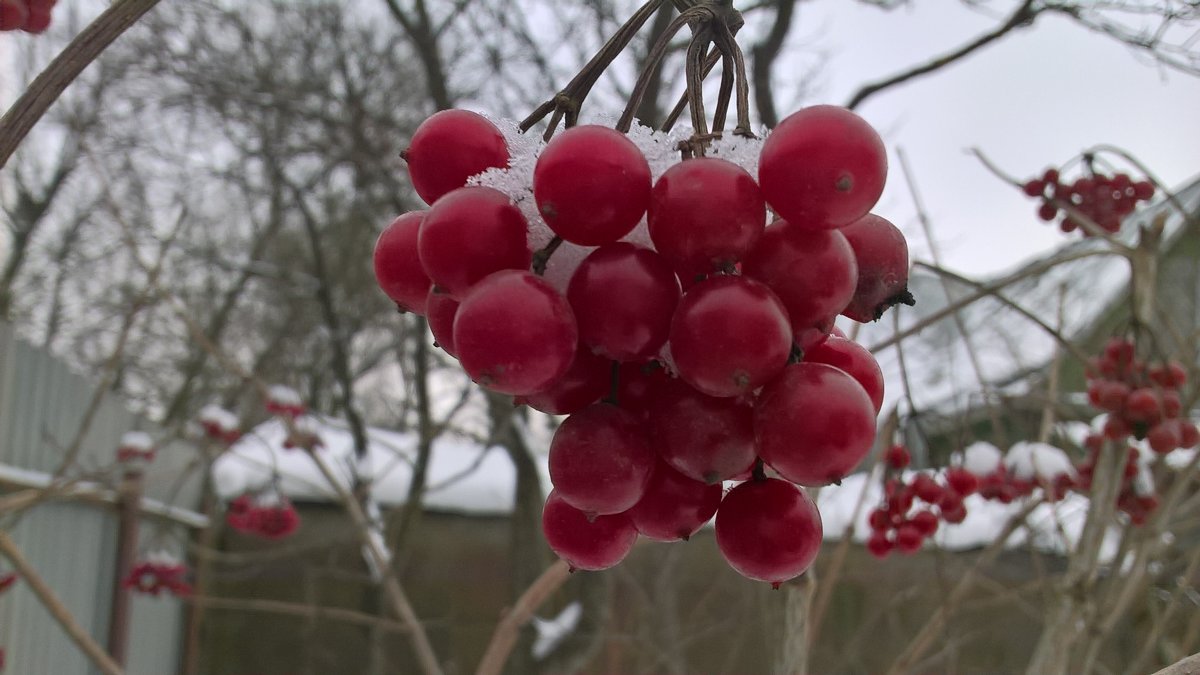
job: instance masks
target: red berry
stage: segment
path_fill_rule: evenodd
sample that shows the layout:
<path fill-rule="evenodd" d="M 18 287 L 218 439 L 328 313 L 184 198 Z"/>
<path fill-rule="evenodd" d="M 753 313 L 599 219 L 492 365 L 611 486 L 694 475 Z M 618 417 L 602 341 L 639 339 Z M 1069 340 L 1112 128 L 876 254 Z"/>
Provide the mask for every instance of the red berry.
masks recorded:
<path fill-rule="evenodd" d="M 1132 422 L 1144 422 L 1152 424 L 1161 417 L 1161 410 L 1159 398 L 1151 388 L 1139 388 L 1130 393 L 1126 398 L 1124 414 L 1127 419 Z"/>
<path fill-rule="evenodd" d="M 762 233 L 766 222 L 765 203 L 753 178 L 741 167 L 726 160 L 711 158 L 698 158 L 674 164 L 654 184 L 648 214 L 648 230 L 656 250 L 677 269 L 707 272 L 730 265 L 742 259 Z"/>
<path fill-rule="evenodd" d="M 0 31 L 8 31 L 21 29 L 25 26 L 29 15 L 29 10 L 23 0 L 0 0 Z"/>
<path fill-rule="evenodd" d="M 567 294 L 579 326 L 581 340 L 598 353 L 617 361 L 644 361 L 656 355 L 668 338 L 671 319 L 680 298 L 679 285 L 670 266 L 655 252 L 623 242 L 615 242 L 596 249 L 581 263 L 570 281 Z"/>
<path fill-rule="evenodd" d="M 841 313 L 848 318 L 861 322 L 867 322 L 879 319 L 883 312 L 895 304 L 913 304 L 912 295 L 907 291 L 908 273 L 908 247 L 902 233 L 890 222 L 873 214 L 869 214 L 840 230 L 854 251 L 858 272 L 857 285 L 853 298 Z"/>
<path fill-rule="evenodd" d="M 1039 197 L 1044 194 L 1046 187 L 1046 183 L 1041 180 L 1034 179 L 1026 182 L 1023 186 L 1023 190 L 1027 196 L 1034 197 Z"/>
<path fill-rule="evenodd" d="M 978 477 L 963 468 L 953 467 L 946 470 L 945 476 L 948 486 L 956 493 L 961 496 L 966 496 L 974 493 L 978 488 Z"/>
<path fill-rule="evenodd" d="M 732 478 L 752 467 L 756 456 L 752 408 L 733 398 L 718 398 L 705 395 L 678 381 L 672 381 L 659 387 L 649 410 L 649 422 L 651 437 L 660 456 L 675 469 L 691 479 L 714 484 Z"/>
<path fill-rule="evenodd" d="M 1192 448 L 1200 444 L 1200 430 L 1197 425 L 1189 420 L 1180 420 L 1180 437 L 1179 448 Z"/>
<path fill-rule="evenodd" d="M 880 508 L 872 511 L 869 516 L 868 523 L 872 530 L 879 531 L 885 531 L 890 528 L 892 520 L 891 512 L 885 508 Z"/>
<path fill-rule="evenodd" d="M 662 541 L 686 540 L 714 516 L 722 498 L 722 488 L 719 483 L 707 484 L 687 477 L 660 461 L 655 466 L 644 495 L 628 513 L 639 533 L 649 538 Z"/>
<path fill-rule="evenodd" d="M 1056 205 L 1050 202 L 1045 202 L 1038 208 L 1038 216 L 1041 220 L 1049 222 L 1055 219 L 1058 215 L 1059 209 Z M 1064 221 L 1065 223 L 1069 221 Z"/>
<path fill-rule="evenodd" d="M 910 463 L 911 457 L 907 449 L 901 445 L 892 445 L 885 453 L 884 457 L 887 464 L 890 468 L 898 470 L 906 468 Z"/>
<path fill-rule="evenodd" d="M 542 527 L 547 543 L 556 555 L 568 562 L 573 570 L 600 570 L 609 568 L 619 563 L 631 550 L 637 539 L 637 532 L 631 519 L 625 514 L 606 515 L 591 517 L 570 505 L 554 489 L 548 497 L 542 515 Z"/>
<path fill-rule="evenodd" d="M 870 554 L 877 558 L 884 558 L 891 552 L 893 545 L 883 532 L 875 532 L 870 537 L 867 542 L 866 546 Z"/>
<path fill-rule="evenodd" d="M 454 321 L 453 342 L 462 366 L 473 380 L 495 391 L 516 395 L 532 394 L 547 387 L 566 372 L 571 364 L 578 341 L 577 327 L 567 301 L 544 280 L 528 272 L 515 270 L 505 270 L 492 275 L 472 288 L 460 304 Z"/>
<path fill-rule="evenodd" d="M 744 576 L 776 585 L 801 574 L 811 565 L 819 550 L 822 537 L 822 525 L 816 505 L 800 488 L 778 479 L 749 480 L 736 486 L 726 495 L 717 511 L 715 531 L 718 548 L 732 567 Z"/>
<path fill-rule="evenodd" d="M 939 504 L 946 490 L 931 477 L 927 474 L 919 474 L 914 479 L 912 485 L 913 491 L 918 498 L 929 504 Z"/>
<path fill-rule="evenodd" d="M 425 211 L 415 211 L 401 215 L 385 228 L 376 242 L 373 258 L 375 276 L 380 289 L 403 310 L 424 315 L 426 298 L 432 285 L 421 264 L 418 252 L 418 236 Z"/>
<path fill-rule="evenodd" d="M 653 361 L 639 364 L 630 362 L 621 364 L 618 372 L 617 405 L 644 419 L 648 416 L 651 403 L 658 399 L 660 388 L 675 381 L 661 364 Z"/>
<path fill-rule="evenodd" d="M 920 549 L 924 538 L 918 526 L 911 523 L 904 523 L 897 528 L 895 538 L 896 540 L 895 544 L 897 549 L 904 554 L 910 554 L 914 553 Z"/>
<path fill-rule="evenodd" d="M 435 286 L 431 288 L 424 304 L 424 312 L 431 332 L 437 345 L 453 357 L 456 353 L 453 336 L 453 326 L 460 302 L 444 292 Z"/>
<path fill-rule="evenodd" d="M 911 525 L 915 527 L 919 534 L 923 537 L 927 537 L 931 536 L 937 531 L 939 524 L 939 519 L 935 514 L 929 511 L 919 511 L 914 514 L 910 520 Z"/>
<path fill-rule="evenodd" d="M 645 213 L 650 200 L 651 180 L 649 166 L 640 149 L 621 132 L 594 124 L 570 128 L 554 137 L 538 157 L 533 176 L 533 192 L 540 213 L 550 228 L 564 240 L 586 246 L 593 246 L 614 242 L 630 232 Z"/>
<path fill-rule="evenodd" d="M 1180 446 L 1182 435 L 1178 420 L 1165 420 L 1151 427 L 1146 435 L 1146 440 L 1153 451 L 1162 454 L 1168 453 Z"/>
<path fill-rule="evenodd" d="M 466 185 L 467 179 L 490 168 L 505 167 L 509 160 L 509 152 L 502 134 L 496 126 L 478 114 L 463 110 L 445 110 L 434 114 L 419 125 L 403 155 L 408 165 L 411 180 L 418 195 L 430 205 L 451 191 Z"/>
<path fill-rule="evenodd" d="M 40 34 L 47 30 L 52 20 L 50 5 L 30 1 L 28 4 L 28 15 L 22 28 L 25 32 L 33 34 Z"/>
<path fill-rule="evenodd" d="M 766 229 L 744 261 L 744 274 L 764 283 L 774 291 L 787 310 L 796 340 L 802 344 L 819 342 L 815 337 L 823 338 L 830 330 L 833 320 L 854 297 L 858 276 L 854 252 L 844 236 L 839 231 L 806 230 L 792 225 L 786 221 L 777 221 Z"/>
<path fill-rule="evenodd" d="M 701 392 L 714 396 L 735 396 L 748 393 L 762 386 L 784 368 L 791 350 L 792 335 L 786 311 L 778 299 L 766 286 L 744 277 L 720 276 L 701 282 L 684 294 L 673 317 L 670 332 L 670 351 L 680 377 Z"/>
<path fill-rule="evenodd" d="M 807 362 L 822 363 L 836 367 L 846 372 L 862 385 L 871 399 L 877 414 L 881 409 L 884 397 L 884 377 L 878 363 L 868 350 L 857 343 L 844 337 L 833 335 L 820 344 L 805 350 L 803 360 Z"/>
<path fill-rule="evenodd" d="M 643 425 L 634 415 L 610 404 L 596 403 L 568 417 L 555 432 L 549 451 L 549 471 L 556 492 L 571 505 L 587 513 L 604 515 L 624 512 L 638 502 L 644 494 L 655 462 L 655 456 Z"/>
<path fill-rule="evenodd" d="M 494 272 L 504 269 L 528 269 L 532 257 L 527 245 L 527 223 L 520 211 L 507 195 L 489 187 L 470 186 L 455 190 L 436 202 L 428 211 L 420 227 L 418 249 L 421 265 L 432 281 L 452 296 L 461 299 L 475 283 Z"/>
<path fill-rule="evenodd" d="M 760 456 L 784 477 L 801 485 L 818 486 L 838 481 L 852 470 L 869 452 L 875 437 L 875 415 L 873 405 L 863 388 L 846 373 L 831 366 L 813 363 L 790 364 L 779 377 L 762 390 L 755 407 L 755 431 Z"/>
<path fill-rule="evenodd" d="M 523 404 L 550 415 L 567 415 L 576 413 L 599 400 L 609 392 L 611 380 L 612 362 L 591 352 L 586 346 L 581 344 L 577 350 L 570 368 L 547 388 L 533 394 L 517 398 L 514 403 Z"/>
<path fill-rule="evenodd" d="M 784 119 L 765 140 L 760 157 L 759 179 L 764 197 L 779 216 L 801 227 L 827 229 L 844 226 L 864 216 L 876 203 L 883 191 L 887 170 L 886 150 L 879 136 L 867 122 L 847 109 L 828 105 L 818 105 L 803 109 Z"/>

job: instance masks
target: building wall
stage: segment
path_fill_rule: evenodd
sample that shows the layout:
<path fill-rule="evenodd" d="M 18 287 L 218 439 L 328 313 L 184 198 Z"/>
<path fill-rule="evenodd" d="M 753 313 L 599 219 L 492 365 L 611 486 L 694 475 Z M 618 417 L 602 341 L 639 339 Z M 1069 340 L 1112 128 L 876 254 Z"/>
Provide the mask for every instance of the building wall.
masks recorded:
<path fill-rule="evenodd" d="M 684 543 L 664 544 L 642 540 L 628 559 L 612 571 L 578 574 L 538 612 L 545 619 L 583 595 L 612 599 L 609 608 L 578 642 L 596 638 L 583 666 L 573 671 L 556 665 L 508 672 L 523 675 L 567 673 L 747 675 L 770 672 L 781 640 L 786 593 L 740 577 L 721 559 L 709 530 Z M 345 516 L 329 505 L 299 505 L 304 524 L 292 540 L 270 543 L 227 531 L 220 540 L 226 561 L 214 568 L 213 595 L 245 601 L 244 607 L 208 611 L 203 637 L 203 673 L 208 675 L 333 673 L 419 673 L 403 632 L 390 632 L 373 644 L 371 630 L 336 620 L 293 617 L 253 610 L 253 600 L 264 599 L 356 609 L 370 614 L 382 611 L 380 595 L 366 573 L 357 545 L 349 540 Z M 403 582 L 439 656 L 448 663 L 447 673 L 472 673 L 503 611 L 512 603 L 508 519 L 427 512 L 414 535 L 412 552 L 402 553 Z M 951 553 L 929 550 L 879 561 L 855 544 L 843 562 L 809 669 L 815 673 L 884 673 L 960 577 L 977 562 L 978 552 Z M 1021 672 L 1040 633 L 1045 587 L 1037 583 L 1062 572 L 1063 559 L 1018 549 L 1004 553 L 984 571 L 983 581 L 964 598 L 952 621 L 939 634 L 922 671 L 988 675 Z M 1102 659 L 1110 665 L 1127 663 L 1140 647 L 1146 626 L 1122 625 Z M 816 579 L 828 581 L 837 542 L 827 542 L 816 564 Z M 275 550 L 291 550 L 295 555 L 274 555 Z M 372 651 L 376 653 L 378 670 L 372 670 Z"/>
<path fill-rule="evenodd" d="M 0 523 L 66 606 L 100 644 L 106 643 L 115 564 L 117 520 L 115 511 L 105 506 L 79 502 L 46 502 L 16 516 L 0 514 Z M 96 385 L 44 352 L 18 339 L 10 325 L 0 322 L 0 464 L 29 471 L 55 472 L 81 423 Z M 94 672 L 84 657 L 24 584 L 18 583 L 0 598 L 0 646 L 6 650 L 8 673 L 27 675 L 72 675 Z M 176 672 L 183 618 L 182 607 L 178 600 L 136 598 L 133 604 L 129 673 L 133 675 L 164 675 Z M 83 442 L 77 467 L 102 484 L 114 482 L 113 459 L 121 434 L 133 430 L 156 430 L 124 408 L 116 397 L 106 395 Z M 196 487 L 186 482 L 182 490 L 174 490 L 171 480 L 190 459 L 183 449 L 164 448 L 147 477 L 148 493 L 165 500 L 172 491 L 174 504 L 190 508 L 196 499 Z M 142 524 L 142 540 L 149 547 L 158 537 L 173 538 L 180 532 L 148 520 Z M 0 483 L 0 494 L 18 487 Z M 12 569 L 0 556 L 0 570 Z"/>

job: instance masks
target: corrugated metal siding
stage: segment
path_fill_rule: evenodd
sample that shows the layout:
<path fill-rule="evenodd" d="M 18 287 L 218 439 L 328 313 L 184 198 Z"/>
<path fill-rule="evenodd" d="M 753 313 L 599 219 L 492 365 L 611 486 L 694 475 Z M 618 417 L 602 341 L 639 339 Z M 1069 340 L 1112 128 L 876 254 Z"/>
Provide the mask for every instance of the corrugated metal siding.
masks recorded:
<path fill-rule="evenodd" d="M 0 322 L 0 462 L 20 468 L 48 472 L 56 469 L 79 427 L 96 385 L 39 350 L 14 337 L 12 327 Z M 11 530 L 13 538 L 80 623 L 103 645 L 106 641 L 115 559 L 117 518 L 113 510 L 82 503 L 47 503 L 26 511 Z M 25 675 L 70 675 L 96 672 L 24 584 L 18 584 L 0 599 L 0 645 L 7 650 L 7 673 Z M 175 598 L 134 598 L 128 671 L 132 675 L 169 675 L 176 672 L 182 640 L 184 605 Z M 154 432 L 152 426 L 126 410 L 114 396 L 105 398 L 81 447 L 77 466 L 89 472 L 111 465 L 121 434 L 134 429 Z M 167 498 L 177 506 L 192 507 L 198 502 L 196 481 L 188 482 L 174 498 L 166 497 L 180 468 L 190 463 L 193 451 L 184 445 L 162 449 L 147 479 L 147 494 Z M 141 540 L 146 543 L 162 535 L 178 542 L 183 532 L 166 532 L 161 523 L 143 522 Z"/>

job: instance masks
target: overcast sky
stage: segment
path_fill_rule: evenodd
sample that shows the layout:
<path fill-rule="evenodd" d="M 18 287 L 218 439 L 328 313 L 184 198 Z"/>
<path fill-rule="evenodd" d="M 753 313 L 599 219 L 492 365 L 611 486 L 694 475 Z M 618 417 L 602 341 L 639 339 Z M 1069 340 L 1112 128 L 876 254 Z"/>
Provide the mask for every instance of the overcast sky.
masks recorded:
<path fill-rule="evenodd" d="M 993 177 L 965 149 L 977 146 L 1005 171 L 1024 177 L 1068 160 L 1085 148 L 1103 143 L 1121 146 L 1147 164 L 1167 185 L 1178 185 L 1200 174 L 1200 79 L 1157 67 L 1120 44 L 1063 19 L 1043 15 L 1033 27 L 1009 35 L 958 64 L 867 100 L 858 111 L 881 131 L 892 152 L 888 186 L 877 212 L 894 220 L 907 234 L 915 257 L 929 258 L 894 150 L 904 147 L 948 266 L 974 275 L 995 272 L 1064 241 L 1057 228 L 1035 219 L 1035 203 Z M 916 2 L 915 7 L 888 12 L 838 0 L 801 4 L 797 38 L 819 36 L 816 43 L 830 52 L 816 100 L 844 104 L 861 83 L 888 76 L 898 68 L 950 49 L 996 24 L 996 20 L 966 9 L 958 2 Z"/>

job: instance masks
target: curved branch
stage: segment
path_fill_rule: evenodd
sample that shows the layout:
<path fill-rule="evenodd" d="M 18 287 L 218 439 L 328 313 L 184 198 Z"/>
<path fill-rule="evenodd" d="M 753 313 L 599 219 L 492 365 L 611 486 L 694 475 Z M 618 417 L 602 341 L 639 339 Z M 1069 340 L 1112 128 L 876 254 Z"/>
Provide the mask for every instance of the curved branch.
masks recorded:
<path fill-rule="evenodd" d="M 853 111 L 867 98 L 886 89 L 938 70 L 963 58 L 1014 30 L 1031 25 L 1041 9 L 1033 8 L 1034 0 L 1024 0 L 1005 22 L 993 30 L 978 37 L 955 50 L 882 80 L 865 85 L 854 94 L 845 106 Z"/>
<path fill-rule="evenodd" d="M 23 139 L 68 86 L 115 40 L 157 4 L 159 0 L 117 0 L 88 26 L 51 62 L 0 120 L 0 168 L 4 167 Z"/>
<path fill-rule="evenodd" d="M 543 572 L 541 576 L 527 589 L 499 623 L 488 646 L 475 675 L 499 675 L 516 641 L 519 629 L 529 621 L 537 607 L 565 582 L 570 572 L 569 564 L 562 560 L 557 560 Z"/>

